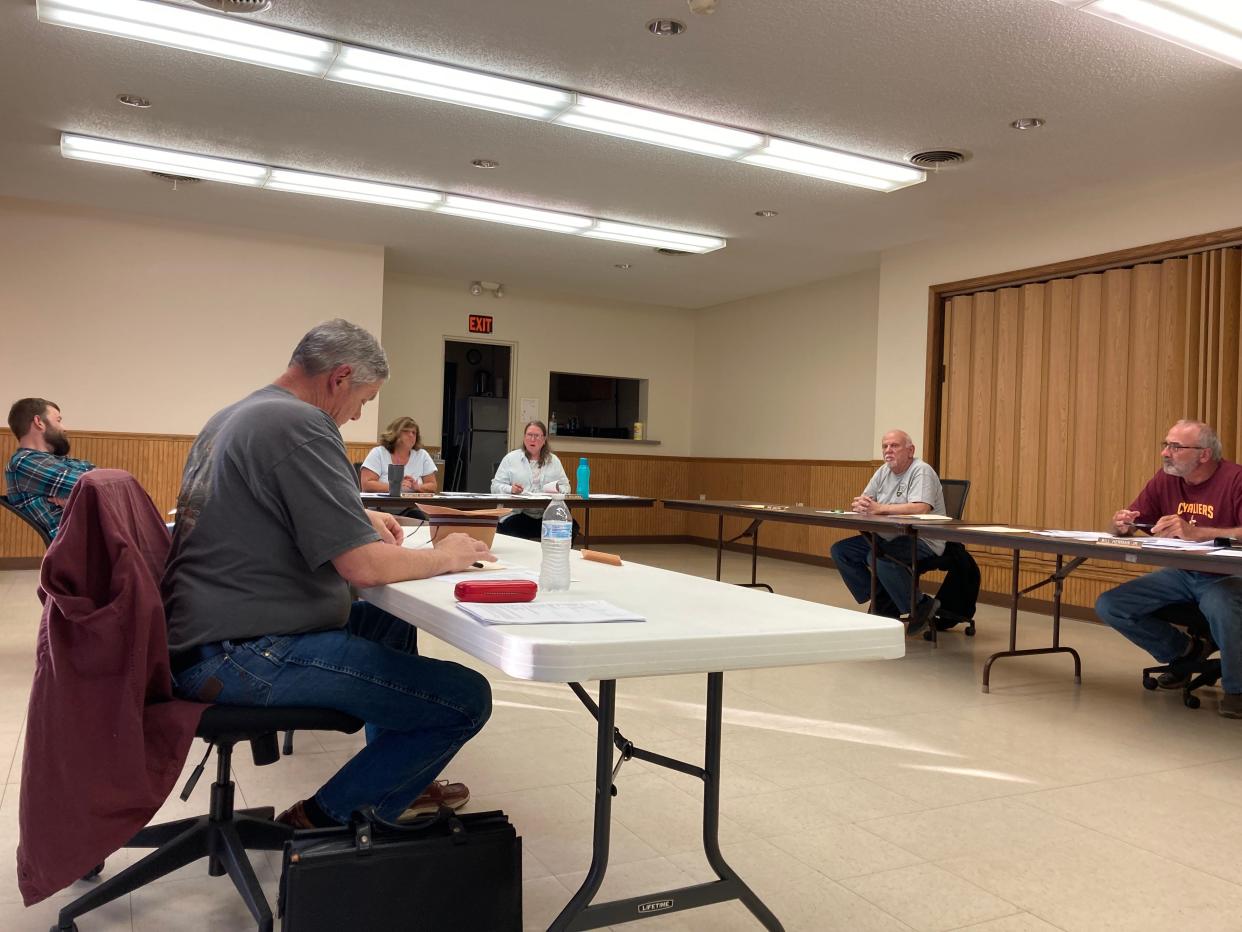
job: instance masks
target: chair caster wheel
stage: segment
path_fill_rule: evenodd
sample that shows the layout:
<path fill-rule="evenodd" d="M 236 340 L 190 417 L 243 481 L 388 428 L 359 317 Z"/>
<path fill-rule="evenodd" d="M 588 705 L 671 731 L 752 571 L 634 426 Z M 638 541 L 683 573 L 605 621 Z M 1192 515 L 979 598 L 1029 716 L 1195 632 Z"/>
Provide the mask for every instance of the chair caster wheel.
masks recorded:
<path fill-rule="evenodd" d="M 1151 691 L 1157 689 L 1157 683 L 1154 677 L 1144 675 L 1142 682 L 1144 689 Z"/>
<path fill-rule="evenodd" d="M 929 642 L 933 641 L 933 634 L 931 630 L 927 630 L 923 632 L 922 637 L 923 640 Z"/>
<path fill-rule="evenodd" d="M 105 865 L 101 863 L 92 868 L 87 874 L 85 874 L 81 879 L 85 881 L 90 881 L 99 877 Z"/>
<path fill-rule="evenodd" d="M 53 925 L 48 932 L 78 932 L 78 928 L 74 922 L 70 922 L 69 926 L 59 925 L 61 924 Z"/>
<path fill-rule="evenodd" d="M 1183 700 L 1186 707 L 1192 709 L 1197 709 L 1200 707 L 1201 703 L 1199 698 L 1193 695 L 1186 695 Z"/>
<path fill-rule="evenodd" d="M 975 624 L 972 620 L 968 625 L 964 632 L 965 636 L 970 637 L 974 637 L 976 633 L 976 628 Z"/>

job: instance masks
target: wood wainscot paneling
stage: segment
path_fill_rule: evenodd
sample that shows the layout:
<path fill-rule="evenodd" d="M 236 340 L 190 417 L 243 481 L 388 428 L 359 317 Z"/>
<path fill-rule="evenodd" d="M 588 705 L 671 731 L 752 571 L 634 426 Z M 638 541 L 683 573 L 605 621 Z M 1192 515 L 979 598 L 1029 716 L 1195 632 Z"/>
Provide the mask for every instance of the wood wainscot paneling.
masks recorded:
<path fill-rule="evenodd" d="M 556 450 L 572 477 L 579 455 L 589 457 L 593 489 L 655 498 L 747 500 L 841 508 L 860 492 L 879 464 L 873 461 L 761 460 L 757 459 L 676 457 L 647 454 L 617 454 L 575 450 L 571 447 Z M 174 507 L 184 465 L 194 438 L 186 435 L 127 434 L 77 431 L 72 433 L 73 453 L 102 467 L 125 469 L 135 475 L 163 514 Z M 658 508 L 598 509 L 592 515 L 592 536 L 597 542 L 687 540 L 714 547 L 716 536 L 716 518 Z M 767 521 L 761 526 L 761 553 L 818 563 L 827 562 L 830 545 L 850 532 Z M 1133 569 L 1102 563 L 1085 565 L 1066 582 L 1066 604 L 1090 607 L 1100 592 L 1135 574 Z M 0 513 L 0 567 L 36 565 L 44 550 L 36 535 L 14 516 Z M 1008 593 L 1011 564 L 1007 550 L 976 550 L 986 592 Z M 1032 555 L 1023 559 L 1023 586 L 1048 572 L 1052 562 Z M 349 459 L 361 462 L 373 444 L 346 443 Z M 725 538 L 739 534 L 749 523 L 744 519 L 726 518 Z M 12 437 L 0 441 L 0 455 L 6 462 L 16 445 Z M 967 510 L 971 520 L 988 520 L 981 505 Z M 939 574 L 927 574 L 929 587 Z M 989 502 L 993 493 L 986 491 L 981 498 Z"/>
<path fill-rule="evenodd" d="M 110 433 L 74 430 L 70 434 L 73 456 L 87 460 L 99 467 L 123 469 L 133 474 L 150 496 L 162 515 L 174 508 L 186 459 L 195 438 L 189 435 Z M 27 525 L 6 511 L 0 514 L 0 567 L 28 566 L 37 564 L 44 551 L 42 541 Z M 351 460 L 361 461 L 374 444 L 349 442 L 345 445 Z M 16 449 L 16 439 L 9 434 L 0 439 L 0 461 L 6 463 Z"/>

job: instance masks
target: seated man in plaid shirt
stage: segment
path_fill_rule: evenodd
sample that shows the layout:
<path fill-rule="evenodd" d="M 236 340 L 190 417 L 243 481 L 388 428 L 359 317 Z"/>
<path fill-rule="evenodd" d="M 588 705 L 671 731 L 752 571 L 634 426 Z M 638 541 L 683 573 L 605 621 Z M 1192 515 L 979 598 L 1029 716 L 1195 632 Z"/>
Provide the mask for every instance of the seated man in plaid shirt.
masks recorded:
<path fill-rule="evenodd" d="M 89 462 L 68 457 L 70 444 L 62 425 L 61 411 L 55 403 L 39 398 L 26 398 L 13 403 L 8 418 L 9 427 L 18 440 L 18 447 L 5 468 L 6 495 L 9 501 L 15 508 L 44 528 L 50 536 L 55 537 L 65 505 L 73 486 L 81 475 L 95 467 Z"/>

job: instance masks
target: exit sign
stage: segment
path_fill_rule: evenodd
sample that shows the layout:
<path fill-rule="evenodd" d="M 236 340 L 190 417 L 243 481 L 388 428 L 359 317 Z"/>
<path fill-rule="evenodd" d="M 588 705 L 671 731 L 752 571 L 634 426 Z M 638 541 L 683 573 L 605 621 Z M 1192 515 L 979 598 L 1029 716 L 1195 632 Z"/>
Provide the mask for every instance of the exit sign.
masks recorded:
<path fill-rule="evenodd" d="M 468 330 L 470 333 L 491 334 L 493 331 L 493 317 L 480 315 L 468 315 Z"/>

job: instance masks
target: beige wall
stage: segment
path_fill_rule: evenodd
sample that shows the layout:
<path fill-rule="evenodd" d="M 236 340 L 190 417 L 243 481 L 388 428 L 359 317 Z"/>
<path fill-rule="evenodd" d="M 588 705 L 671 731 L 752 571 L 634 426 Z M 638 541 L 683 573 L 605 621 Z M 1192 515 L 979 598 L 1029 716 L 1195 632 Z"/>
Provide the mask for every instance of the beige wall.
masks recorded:
<path fill-rule="evenodd" d="M 879 271 L 869 270 L 839 278 L 709 308 L 697 313 L 694 364 L 695 372 L 693 450 L 695 456 L 813 459 L 869 459 L 876 455 L 877 441 L 872 429 L 876 374 L 874 358 Z"/>
<path fill-rule="evenodd" d="M 0 398 L 5 408 L 17 397 L 37 395 L 60 403 L 70 429 L 195 434 L 212 413 L 281 373 L 298 338 L 315 323 L 340 315 L 382 335 L 383 248 L 326 242 L 225 227 L 164 221 L 112 212 L 0 198 L 0 305 L 4 335 L 0 347 Z M 360 421 L 344 428 L 345 439 L 373 439 L 377 412 L 373 404 Z"/>
<path fill-rule="evenodd" d="M 389 275 L 384 284 L 384 342 L 394 373 L 379 398 L 380 423 L 406 413 L 420 422 L 428 445 L 440 445 L 444 339 L 512 344 L 514 351 L 511 379 L 511 444 L 516 447 L 520 398 L 538 398 L 540 418 L 547 420 L 549 372 L 557 370 L 649 380 L 649 410 L 646 435 L 661 445 L 636 447 L 625 443 L 590 442 L 589 450 L 602 452 L 641 452 L 662 455 L 689 455 L 695 327 L 694 312 L 662 307 L 575 298 L 557 294 L 509 289 L 500 301 L 487 294 L 477 297 L 468 294 L 467 282 Z M 494 316 L 494 333 L 486 337 L 469 334 L 466 320 L 471 313 Z M 589 444 L 567 439 L 561 445 L 573 443 L 587 450 Z"/>
<path fill-rule="evenodd" d="M 876 386 L 874 417 L 876 432 L 891 424 L 907 424 L 921 443 L 924 409 L 928 290 L 932 285 L 1093 255 L 1208 232 L 1242 226 L 1242 173 L 1232 171 L 1169 182 L 1112 196 L 1078 200 L 1075 205 L 1046 209 L 1034 205 L 1030 212 L 953 239 L 888 251 L 881 256 L 876 369 L 883 371 L 894 359 L 907 360 L 913 372 L 909 380 L 880 380 Z"/>

